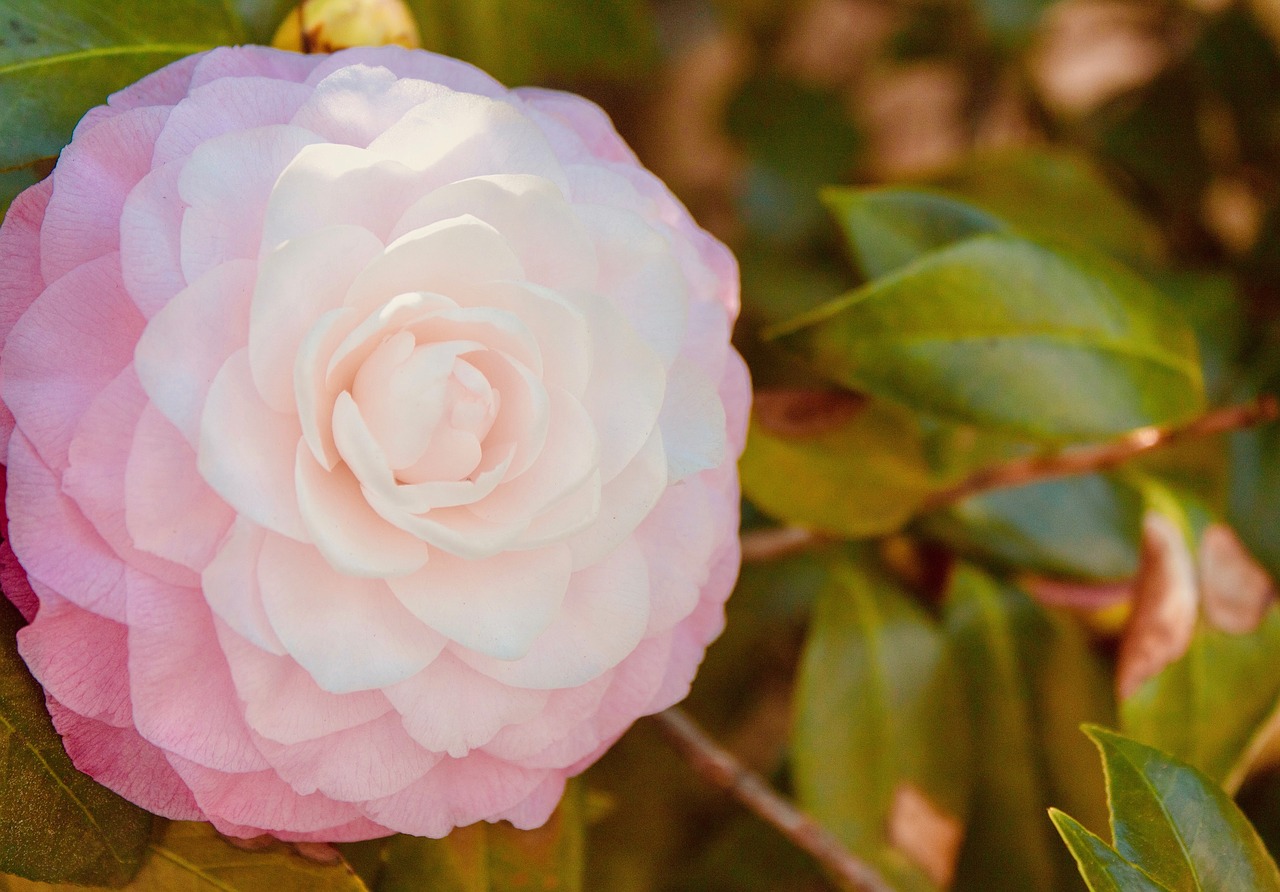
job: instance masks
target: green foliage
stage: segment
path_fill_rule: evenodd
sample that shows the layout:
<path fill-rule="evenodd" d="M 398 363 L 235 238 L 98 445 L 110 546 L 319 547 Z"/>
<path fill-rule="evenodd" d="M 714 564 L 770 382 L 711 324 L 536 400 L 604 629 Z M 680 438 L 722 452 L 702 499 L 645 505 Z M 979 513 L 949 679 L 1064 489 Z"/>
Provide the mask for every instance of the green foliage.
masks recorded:
<path fill-rule="evenodd" d="M 947 626 L 968 694 L 974 737 L 974 790 L 965 840 L 959 856 L 955 888 L 1002 892 L 1057 892 L 1078 887 L 1068 858 L 1054 839 L 1044 811 L 1049 805 L 1070 803 L 1071 810 L 1090 819 L 1105 820 L 1102 777 L 1085 741 L 1071 731 L 1082 721 L 1108 721 L 1113 709 L 1105 672 L 1077 627 L 1041 607 L 1016 588 L 996 581 L 971 567 L 957 568 L 947 602 Z"/>
<path fill-rule="evenodd" d="M 404 836 L 342 846 L 343 852 L 360 871 L 371 892 L 414 892 L 425 888 L 440 892 L 533 892 L 537 890 L 579 892 L 583 889 L 585 789 L 581 783 L 573 782 L 556 812 L 545 826 L 533 831 L 518 831 L 506 823 L 492 824 L 480 823 L 456 830 L 440 840 Z"/>
<path fill-rule="evenodd" d="M 655 61 L 656 47 L 654 26 L 643 4 L 632 0 L 432 0 L 408 0 L 419 23 L 424 47 L 472 62 L 512 86 L 535 82 L 551 77 L 595 75 L 634 75 Z"/>
<path fill-rule="evenodd" d="M 1112 581 L 1130 578 L 1137 570 L 1142 501 L 1134 490 L 1111 476 L 1090 475 L 995 491 L 973 497 L 923 519 L 918 527 L 923 534 L 941 541 L 965 555 L 1009 568 L 1037 571 L 1052 576 L 1093 581 Z"/>
<path fill-rule="evenodd" d="M 972 423 L 1050 441 L 1102 438 L 1144 426 L 1184 421 L 1204 405 L 1194 335 L 1158 292 L 1124 268 L 1091 255 L 1055 250 L 1012 236 L 985 234 L 930 253 L 908 266 L 775 329 L 774 336 L 809 359 L 831 380 L 958 423 Z"/>
<path fill-rule="evenodd" d="M 191 822 L 172 822 L 150 846 L 146 863 L 126 889 L 142 892 L 256 892 L 267 888 L 275 892 L 369 892 L 353 870 L 330 852 L 329 864 L 305 859 L 281 843 L 258 846 L 251 851 L 233 846 L 215 832 L 210 825 Z M 0 876 L 0 889 L 4 892 L 69 892 L 82 886 L 53 885 Z"/>
<path fill-rule="evenodd" d="M 946 874 L 966 813 L 970 789 L 967 715 L 958 678 L 942 629 L 913 602 L 910 595 L 865 557 L 836 556 L 830 564 L 827 584 L 815 607 L 797 686 L 792 748 L 794 777 L 799 801 L 847 845 L 895 878 L 895 888 L 908 890 L 936 888 L 913 858 L 943 863 L 937 874 Z"/>
<path fill-rule="evenodd" d="M 144 857 L 151 827 L 151 816 L 75 770 L 46 711 L 43 693 L 16 652 L 13 639 L 23 623 L 15 608 L 0 596 L 0 750 L 4 756 L 0 779 L 0 872 L 16 874 L 31 880 L 122 886 L 138 871 Z"/>
<path fill-rule="evenodd" d="M 1096 726 L 1085 729 L 1102 754 L 1107 780 L 1108 805 L 1114 843 L 1112 847 L 1055 808 L 1054 820 L 1093 892 L 1147 892 L 1154 889 L 1169 892 L 1232 892 L 1247 889 L 1253 892 L 1271 892 L 1280 888 L 1280 873 L 1246 818 L 1214 782 L 1194 768 L 1155 749 Z"/>

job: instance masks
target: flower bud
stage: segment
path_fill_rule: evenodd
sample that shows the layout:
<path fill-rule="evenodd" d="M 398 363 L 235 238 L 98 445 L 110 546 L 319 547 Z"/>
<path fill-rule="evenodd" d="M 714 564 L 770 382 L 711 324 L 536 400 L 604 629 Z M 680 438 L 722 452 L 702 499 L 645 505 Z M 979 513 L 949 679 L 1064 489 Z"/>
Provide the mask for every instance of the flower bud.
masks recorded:
<path fill-rule="evenodd" d="M 398 45 L 408 48 L 419 48 L 421 43 L 417 24 L 403 0 L 302 0 L 290 13 L 276 31 L 271 44 L 276 48 L 307 53 L 325 53 L 358 46 Z"/>

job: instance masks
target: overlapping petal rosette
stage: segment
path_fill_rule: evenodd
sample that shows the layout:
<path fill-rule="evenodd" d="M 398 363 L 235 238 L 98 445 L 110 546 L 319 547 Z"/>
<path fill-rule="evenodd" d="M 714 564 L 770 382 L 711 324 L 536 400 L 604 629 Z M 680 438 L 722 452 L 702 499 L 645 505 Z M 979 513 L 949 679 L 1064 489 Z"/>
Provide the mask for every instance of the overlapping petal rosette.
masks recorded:
<path fill-rule="evenodd" d="M 545 821 L 569 777 L 596 759 L 635 719 L 681 699 L 711 638 L 738 568 L 736 459 L 743 441 L 750 386 L 728 336 L 737 308 L 736 264 L 627 149 L 598 108 L 570 94 L 505 88 L 474 68 L 440 56 L 391 48 L 350 50 L 324 58 L 237 47 L 187 58 L 122 91 L 84 118 L 52 177 L 19 197 L 0 232 L 0 393 L 8 484 L 6 589 L 32 621 L 18 638 L 76 765 L 108 786 L 162 816 L 209 820 L 230 835 L 271 832 L 287 839 L 349 840 L 399 832 L 436 836 L 477 820 Z"/>

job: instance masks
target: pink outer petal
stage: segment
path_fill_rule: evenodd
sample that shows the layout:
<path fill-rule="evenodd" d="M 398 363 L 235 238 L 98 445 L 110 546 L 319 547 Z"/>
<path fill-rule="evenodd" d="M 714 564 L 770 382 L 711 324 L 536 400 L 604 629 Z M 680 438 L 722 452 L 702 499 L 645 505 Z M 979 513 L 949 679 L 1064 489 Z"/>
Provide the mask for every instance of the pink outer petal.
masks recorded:
<path fill-rule="evenodd" d="M 182 167 L 181 161 L 154 168 L 141 179 L 125 200 L 119 223 L 122 278 L 131 298 L 147 320 L 153 317 L 187 286 L 180 259 L 181 222 L 185 206 L 178 195 L 178 180 Z"/>
<path fill-rule="evenodd" d="M 52 179 L 45 179 L 20 194 L 10 206 L 0 230 L 0 293 L 5 297 L 0 303 L 0 345 L 4 344 L 19 319 L 42 292 L 45 284 L 40 268 L 40 228 L 53 188 Z M 8 440 L 12 434 L 14 423 L 11 412 L 7 406 L 0 402 L 0 457 L 7 453 Z M 0 392 L 3 392 L 3 377 L 0 377 Z"/>
<path fill-rule="evenodd" d="M 136 548 L 198 575 L 211 560 L 235 517 L 232 509 L 211 490 L 198 473 L 196 454 L 180 433 L 151 403 L 143 409 L 136 426 L 124 473 L 124 500 L 128 533 Z M 198 577 L 189 584 L 198 587 Z"/>
<path fill-rule="evenodd" d="M 507 820 L 518 829 L 525 830 L 537 829 L 545 824 L 558 805 L 564 794 L 567 779 L 564 774 L 551 773 L 527 797 L 515 806 L 497 814 L 488 819 L 491 823 L 501 820 Z"/>
<path fill-rule="evenodd" d="M 41 262 L 44 279 L 51 283 L 86 262 L 119 250 L 120 214 L 128 192 L 150 171 L 152 151 L 169 112 L 168 107 L 152 106 L 126 111 L 103 122 L 81 134 L 63 151 L 54 174 L 54 190 L 42 227 Z"/>
<path fill-rule="evenodd" d="M 462 759 L 446 758 L 421 779 L 395 795 L 366 803 L 363 808 L 367 815 L 379 823 L 404 833 L 441 839 L 456 827 L 468 825 L 514 807 L 529 797 L 548 776 L 548 772 L 527 770 L 476 751 Z"/>
<path fill-rule="evenodd" d="M 227 77 L 195 89 L 174 106 L 164 130 L 156 142 L 152 164 L 156 167 L 189 155 L 203 142 L 229 132 L 288 122 L 312 93 L 304 85 L 257 76 L 253 77 Z"/>
<path fill-rule="evenodd" d="M 351 48 L 328 56 L 315 56 L 317 63 L 307 82 L 315 85 L 340 68 L 352 65 L 364 65 L 388 68 L 399 77 L 416 79 L 441 84 L 453 90 L 480 94 L 494 98 L 504 98 L 508 92 L 500 83 L 477 67 L 449 57 L 425 51 L 409 50 L 395 46 Z"/>
<path fill-rule="evenodd" d="M 422 747 L 458 758 L 489 741 L 503 727 L 533 720 L 544 708 L 550 696 L 547 692 L 522 689 L 501 684 L 475 671 L 448 653 L 442 653 L 430 666 L 411 678 L 385 689 L 384 693 L 399 713 L 405 729 Z"/>
<path fill-rule="evenodd" d="M 121 728 L 133 728 L 128 676 L 127 631 L 125 626 L 79 608 L 69 602 L 53 598 L 44 600 L 35 621 L 18 632 L 18 651 L 48 695 L 78 714 Z"/>
<path fill-rule="evenodd" d="M 16 324 L 5 343 L 0 362 L 4 377 L 3 399 L 13 413 L 19 428 L 30 438 L 47 464 L 61 472 L 67 465 L 67 450 L 76 426 L 94 399 L 131 360 L 143 321 L 121 284 L 118 254 L 111 254 L 85 263 L 47 288 Z"/>
<path fill-rule="evenodd" d="M 257 269 L 253 261 L 241 260 L 224 264 L 173 297 L 155 313 L 137 341 L 134 354 L 139 379 L 153 403 L 184 435 L 192 445 L 198 444 L 201 420 L 209 393 L 218 374 L 228 359 L 246 344 L 252 291 L 255 285 Z"/>
<path fill-rule="evenodd" d="M 585 156 L 608 161 L 638 163 L 635 155 L 615 130 L 607 114 L 597 105 L 574 94 L 540 88 L 524 87 L 514 91 L 552 142 L 561 157 L 577 159 Z"/>
<path fill-rule="evenodd" d="M 160 816 L 175 820 L 203 820 L 204 816 L 188 788 L 173 770 L 160 750 L 143 739 L 131 728 L 117 728 L 77 714 L 50 697 L 46 703 L 69 756 L 78 769 L 131 801 Z"/>
<path fill-rule="evenodd" d="M 172 754 L 166 754 L 170 764 L 189 787 L 200 809 L 217 827 L 252 828 L 255 833 L 285 831 L 295 834 L 305 834 L 348 824 L 363 817 L 354 805 L 336 802 L 318 793 L 300 796 L 272 770 L 243 773 L 223 773 Z"/>
<path fill-rule="evenodd" d="M 184 95 L 208 83 L 227 77 L 248 77 L 259 76 L 277 80 L 302 83 L 315 67 L 325 60 L 325 56 L 283 52 L 266 47 L 249 45 L 245 46 L 216 48 L 197 57 L 198 63 L 192 71 L 189 87 Z"/>
<path fill-rule="evenodd" d="M 111 112 L 118 114 L 130 109 L 148 106 L 171 106 L 176 104 L 188 93 L 193 73 L 207 54 L 199 53 L 176 61 L 108 97 L 108 106 Z"/>
<path fill-rule="evenodd" d="M 28 623 L 32 621 L 36 615 L 40 600 L 33 590 L 26 573 L 21 566 L 7 541 L 0 543 L 0 590 L 19 611 Z"/>
<path fill-rule="evenodd" d="M 290 657 L 274 655 L 255 647 L 221 622 L 215 621 L 220 642 L 228 661 L 238 696 L 245 705 L 245 720 L 257 735 L 280 744 L 291 745 L 307 742 L 370 722 L 392 711 L 392 707 L 380 690 L 337 695 L 321 690 L 309 674 Z"/>
<path fill-rule="evenodd" d="M 61 492 L 58 479 L 40 459 L 24 435 L 19 431 L 10 442 L 6 510 L 9 521 L 9 542 L 28 574 L 65 598 L 96 614 L 124 622 L 126 601 L 125 576 L 126 566 L 84 518 L 75 503 Z"/>
<path fill-rule="evenodd" d="M 167 582 L 189 586 L 198 585 L 198 577 L 188 569 L 137 549 L 126 523 L 126 468 L 133 443 L 133 433 L 148 403 L 132 367 L 126 367 L 98 396 L 81 420 L 68 452 L 70 464 L 62 479 L 62 491 L 75 501 L 86 519 L 124 562 Z"/>
<path fill-rule="evenodd" d="M 129 666 L 135 722 L 140 735 L 164 750 L 221 771 L 250 772 L 267 767 L 247 727 L 208 609 L 197 591 L 164 585 L 130 570 L 128 577 Z"/>
<path fill-rule="evenodd" d="M 309 842 L 338 843 L 368 840 L 391 835 L 396 832 L 363 817 L 336 826 L 305 832 L 273 831 L 271 835 L 284 842 Z M 260 828 L 238 825 L 213 816 L 211 821 L 218 832 L 228 837 L 249 838 L 259 836 L 264 832 Z"/>
<path fill-rule="evenodd" d="M 264 739 L 258 742 L 268 761 L 281 777 L 297 792 L 304 795 L 318 791 L 335 800 L 358 803 L 395 794 L 421 778 L 439 762 L 442 756 L 423 749 L 405 733 L 398 715 L 391 713 L 365 724 L 311 741 L 283 746 Z"/>

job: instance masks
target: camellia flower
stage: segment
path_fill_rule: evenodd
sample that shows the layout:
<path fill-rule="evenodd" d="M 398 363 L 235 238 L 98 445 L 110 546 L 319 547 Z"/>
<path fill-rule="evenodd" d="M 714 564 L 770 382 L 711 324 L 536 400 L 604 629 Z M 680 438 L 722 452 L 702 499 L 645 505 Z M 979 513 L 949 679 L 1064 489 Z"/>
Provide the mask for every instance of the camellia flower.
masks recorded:
<path fill-rule="evenodd" d="M 0 231 L 0 442 L 7 467 L 5 589 L 32 621 L 19 635 L 19 650 L 47 692 L 50 711 L 76 766 L 161 816 L 208 820 L 233 836 L 268 831 L 286 839 L 348 840 L 401 832 L 433 836 L 481 819 L 532 827 L 548 818 L 568 777 L 594 761 L 634 720 L 684 697 L 706 644 L 718 633 L 738 565 L 736 457 L 742 446 L 750 387 L 728 335 L 738 306 L 735 261 L 630 153 L 595 105 L 558 91 L 508 90 L 470 65 L 388 46 L 316 57 L 245 46 L 183 59 L 117 94 L 85 117 L 51 177 L 18 197 Z"/>

